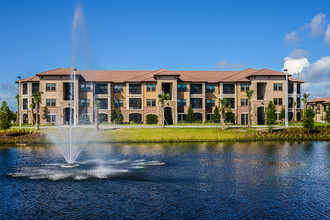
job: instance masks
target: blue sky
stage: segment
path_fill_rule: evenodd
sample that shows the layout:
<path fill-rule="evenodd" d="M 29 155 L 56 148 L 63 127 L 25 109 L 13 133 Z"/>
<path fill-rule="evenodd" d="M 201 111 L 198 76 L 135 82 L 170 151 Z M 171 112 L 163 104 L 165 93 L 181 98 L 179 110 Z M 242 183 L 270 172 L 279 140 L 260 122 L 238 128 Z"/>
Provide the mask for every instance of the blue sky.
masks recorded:
<path fill-rule="evenodd" d="M 330 1 L 221 1 L 195 0 L 109 1 L 73 1 L 63 0 L 23 1 L 0 0 L 0 58 L 1 62 L 0 69 L 0 101 L 7 100 L 12 108 L 16 106 L 14 97 L 17 92 L 14 82 L 19 75 L 25 78 L 40 72 L 61 67 L 70 67 L 72 62 L 72 23 L 76 5 L 80 4 L 83 11 L 85 29 L 78 32 L 78 49 L 75 54 L 74 66 L 81 69 L 110 70 L 154 70 L 162 68 L 173 70 L 238 70 L 250 67 L 258 69 L 265 68 L 281 71 L 285 65 L 291 72 L 300 71 L 303 79 L 313 82 L 307 84 L 304 88 L 312 97 L 329 96 L 330 44 Z"/>

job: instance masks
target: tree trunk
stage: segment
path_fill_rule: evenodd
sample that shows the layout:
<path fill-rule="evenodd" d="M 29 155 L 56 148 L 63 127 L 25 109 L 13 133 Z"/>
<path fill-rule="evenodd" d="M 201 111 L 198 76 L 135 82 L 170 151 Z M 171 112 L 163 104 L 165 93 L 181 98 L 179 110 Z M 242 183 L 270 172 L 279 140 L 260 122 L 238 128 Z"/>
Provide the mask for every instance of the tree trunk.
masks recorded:
<path fill-rule="evenodd" d="M 4 136 L 6 137 L 7 136 L 6 131 L 6 129 L 4 129 Z"/>
<path fill-rule="evenodd" d="M 38 118 L 39 114 L 39 105 L 37 102 L 36 107 L 36 130 L 39 130 L 39 116 Z"/>
<path fill-rule="evenodd" d="M 250 100 L 248 100 L 248 128 L 251 128 L 251 107 Z"/>
<path fill-rule="evenodd" d="M 222 130 L 225 131 L 226 130 L 225 125 L 224 114 L 222 111 L 221 116 Z"/>

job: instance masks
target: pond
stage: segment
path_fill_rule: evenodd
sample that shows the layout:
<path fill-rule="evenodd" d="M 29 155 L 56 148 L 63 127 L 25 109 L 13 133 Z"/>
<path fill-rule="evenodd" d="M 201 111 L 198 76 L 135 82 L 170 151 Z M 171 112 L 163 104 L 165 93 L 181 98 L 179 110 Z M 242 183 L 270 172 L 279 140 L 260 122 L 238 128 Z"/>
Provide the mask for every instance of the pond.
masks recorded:
<path fill-rule="evenodd" d="M 65 161 L 54 146 L 9 147 L 0 147 L 0 219 L 8 219 L 23 218 L 27 219 L 44 218 L 50 219 L 85 218 L 166 218 L 204 219 L 227 218 L 319 218 L 324 219 L 330 217 L 330 187 L 329 176 L 330 142 L 253 142 L 247 143 L 183 144 L 100 145 L 90 146 L 82 152 L 78 159 L 79 167 L 65 168 L 59 166 Z"/>

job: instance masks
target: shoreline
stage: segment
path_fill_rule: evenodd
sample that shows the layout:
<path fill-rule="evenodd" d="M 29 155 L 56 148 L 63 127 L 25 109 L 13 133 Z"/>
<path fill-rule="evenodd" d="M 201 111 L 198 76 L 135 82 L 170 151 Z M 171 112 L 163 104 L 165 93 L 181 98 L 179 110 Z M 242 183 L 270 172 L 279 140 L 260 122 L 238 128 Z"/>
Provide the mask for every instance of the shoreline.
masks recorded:
<path fill-rule="evenodd" d="M 147 129 L 143 128 L 128 128 L 101 130 L 97 133 L 94 129 L 90 131 L 95 141 L 91 143 L 100 144 L 132 144 L 153 143 L 157 144 L 162 143 L 176 143 L 227 142 L 240 142 L 263 141 L 330 141 L 330 127 L 318 127 L 312 129 L 308 135 L 307 129 L 301 128 L 292 128 L 276 130 L 272 132 L 265 129 L 238 129 L 234 128 L 223 131 L 219 128 L 151 128 Z M 52 143 L 48 138 L 46 132 L 42 130 L 37 131 L 33 129 L 12 129 L 8 131 L 8 136 L 4 137 L 3 134 L 0 134 L 0 145 L 6 145 L 11 144 L 16 146 L 33 145 L 47 145 Z"/>

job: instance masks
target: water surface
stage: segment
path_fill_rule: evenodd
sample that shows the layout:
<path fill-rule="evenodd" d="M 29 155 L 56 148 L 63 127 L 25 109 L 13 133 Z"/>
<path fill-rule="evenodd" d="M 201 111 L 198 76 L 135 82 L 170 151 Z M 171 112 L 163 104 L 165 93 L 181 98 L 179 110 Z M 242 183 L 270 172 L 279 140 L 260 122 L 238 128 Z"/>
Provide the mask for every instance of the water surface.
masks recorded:
<path fill-rule="evenodd" d="M 169 145 L 153 144 L 141 145 L 105 145 L 89 146 L 78 158 L 79 168 L 60 168 L 64 160 L 56 148 L 51 146 L 21 147 L 0 147 L 0 218 L 16 219 L 23 218 L 96 218 L 196 218 L 200 219 L 233 218 L 315 218 L 324 219 L 330 217 L 330 191 L 329 176 L 330 142 L 299 143 L 279 142 L 257 142 L 255 143 L 236 143 Z"/>

